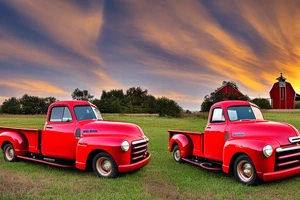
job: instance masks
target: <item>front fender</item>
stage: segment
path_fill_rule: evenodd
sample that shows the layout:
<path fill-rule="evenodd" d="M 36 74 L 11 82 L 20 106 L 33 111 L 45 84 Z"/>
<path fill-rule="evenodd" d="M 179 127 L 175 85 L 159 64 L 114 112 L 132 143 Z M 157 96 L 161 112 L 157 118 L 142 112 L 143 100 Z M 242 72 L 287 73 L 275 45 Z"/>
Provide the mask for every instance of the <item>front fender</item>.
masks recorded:
<path fill-rule="evenodd" d="M 276 148 L 280 146 L 278 142 L 275 140 L 268 138 L 244 138 L 240 139 L 228 140 L 225 144 L 223 154 L 223 164 L 222 168 L 224 172 L 228 173 L 238 155 L 244 154 L 248 155 L 251 159 L 254 165 L 259 176 L 263 173 L 268 172 L 274 171 Z M 270 157 L 266 158 L 263 154 L 263 147 L 267 145 L 270 144 L 273 148 L 273 153 Z"/>
<path fill-rule="evenodd" d="M 181 157 L 187 157 L 191 155 L 192 153 L 193 148 L 193 144 L 190 138 L 187 136 L 183 134 L 176 134 L 172 136 L 169 143 L 169 151 L 171 152 L 173 149 L 175 144 L 176 144 L 180 147 L 179 148 L 181 154 Z"/>
<path fill-rule="evenodd" d="M 124 152 L 121 148 L 121 144 L 124 140 L 123 138 L 109 137 L 87 137 L 85 138 L 81 138 L 78 142 L 76 150 L 76 167 L 80 169 L 86 169 L 86 163 L 90 153 L 96 150 L 99 151 L 104 151 L 111 155 L 118 166 L 122 164 L 129 164 L 130 162 L 130 155 L 131 149 L 130 149 L 126 152 Z"/>
<path fill-rule="evenodd" d="M 19 156 L 26 155 L 28 152 L 28 143 L 27 139 L 22 133 L 16 132 L 6 131 L 8 132 L 2 132 L 0 135 L 0 145 L 1 149 L 3 149 L 5 144 L 8 142 L 12 144 L 14 148 L 16 155 Z"/>

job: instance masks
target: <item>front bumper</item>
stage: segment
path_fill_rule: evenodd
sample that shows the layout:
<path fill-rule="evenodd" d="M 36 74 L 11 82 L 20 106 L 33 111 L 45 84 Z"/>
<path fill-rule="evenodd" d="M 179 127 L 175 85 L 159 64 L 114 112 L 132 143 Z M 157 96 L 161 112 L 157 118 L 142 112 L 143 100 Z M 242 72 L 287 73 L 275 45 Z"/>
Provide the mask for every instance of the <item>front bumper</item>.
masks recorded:
<path fill-rule="evenodd" d="M 299 166 L 297 167 L 296 167 L 284 170 L 277 171 L 273 172 L 263 173 L 263 179 L 265 182 L 270 181 L 272 181 L 286 178 L 300 174 L 300 166 Z"/>
<path fill-rule="evenodd" d="M 123 165 L 119 165 L 118 167 L 118 171 L 121 173 L 129 172 L 134 171 L 138 169 L 143 167 L 149 163 L 151 156 L 151 154 L 147 154 L 149 155 L 144 159 L 140 161 L 133 164 Z"/>

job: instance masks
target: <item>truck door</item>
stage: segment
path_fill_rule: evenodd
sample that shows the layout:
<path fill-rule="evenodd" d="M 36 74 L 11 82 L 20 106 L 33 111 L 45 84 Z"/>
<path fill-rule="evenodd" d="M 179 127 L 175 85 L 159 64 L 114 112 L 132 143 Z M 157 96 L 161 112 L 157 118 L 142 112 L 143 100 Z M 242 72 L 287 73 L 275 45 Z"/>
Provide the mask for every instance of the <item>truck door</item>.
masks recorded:
<path fill-rule="evenodd" d="M 223 109 L 219 107 L 212 109 L 212 113 L 211 118 L 209 122 L 206 127 L 204 134 L 204 156 L 209 159 L 222 162 L 223 158 L 223 148 L 227 137 L 225 132 L 226 126 L 226 122 Z"/>
<path fill-rule="evenodd" d="M 50 116 L 45 125 L 44 130 L 42 134 L 41 145 L 42 154 L 45 156 L 50 157 L 68 159 L 75 160 L 75 134 L 74 136 L 76 124 L 74 118 L 71 113 L 69 108 L 66 106 L 58 106 L 52 108 L 50 112 Z"/>

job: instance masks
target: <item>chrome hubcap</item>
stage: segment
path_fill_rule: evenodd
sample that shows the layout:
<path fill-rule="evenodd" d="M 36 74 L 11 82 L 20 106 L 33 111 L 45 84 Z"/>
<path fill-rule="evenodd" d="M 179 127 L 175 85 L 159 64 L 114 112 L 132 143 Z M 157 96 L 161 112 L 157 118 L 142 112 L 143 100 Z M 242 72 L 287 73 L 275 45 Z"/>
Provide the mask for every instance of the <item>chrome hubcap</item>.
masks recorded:
<path fill-rule="evenodd" d="M 109 176 L 109 175 L 112 171 L 112 165 L 110 161 L 111 160 L 109 160 L 106 158 L 99 158 L 97 161 L 96 166 L 99 173 L 103 176 Z"/>
<path fill-rule="evenodd" d="M 237 170 L 238 175 L 242 181 L 247 182 L 248 182 L 252 179 L 253 175 L 253 168 L 251 164 L 247 161 L 241 161 L 238 165 L 237 169 L 238 171 Z"/>
<path fill-rule="evenodd" d="M 176 150 L 174 153 L 174 157 L 176 161 L 179 161 L 180 159 L 180 150 Z"/>
<path fill-rule="evenodd" d="M 6 149 L 6 156 L 8 160 L 12 160 L 14 157 L 14 152 L 13 148 L 10 147 Z"/>

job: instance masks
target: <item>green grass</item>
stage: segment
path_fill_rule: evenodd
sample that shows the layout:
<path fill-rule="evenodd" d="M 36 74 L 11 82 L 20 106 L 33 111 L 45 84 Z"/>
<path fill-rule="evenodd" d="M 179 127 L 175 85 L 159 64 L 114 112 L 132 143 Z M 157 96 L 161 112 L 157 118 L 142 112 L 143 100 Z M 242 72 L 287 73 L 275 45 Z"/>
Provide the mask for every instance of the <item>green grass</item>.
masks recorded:
<path fill-rule="evenodd" d="M 104 115 L 104 119 L 131 122 L 139 125 L 150 139 L 149 150 L 152 155 L 152 159 L 148 165 L 136 172 L 124 174 L 115 179 L 103 179 L 95 177 L 92 171 L 82 171 L 75 169 L 65 169 L 32 162 L 24 161 L 12 163 L 5 162 L 1 153 L 0 158 L 0 199 L 117 199 L 226 199 L 300 199 L 298 192 L 300 185 L 300 177 L 294 177 L 276 182 L 264 183 L 255 187 L 248 187 L 237 183 L 233 176 L 220 172 L 207 171 L 191 164 L 179 164 L 174 161 L 171 153 L 167 151 L 168 143 L 168 136 L 167 131 L 170 129 L 175 129 L 197 131 L 203 131 L 207 121 L 202 117 L 192 117 L 177 119 L 169 118 L 134 116 L 116 115 Z M 42 128 L 44 124 L 44 116 L 33 117 L 15 116 L 0 116 L 0 126 L 24 127 L 33 128 Z M 277 121 L 284 121 L 293 124 L 296 128 L 300 129 L 300 113 L 275 113 L 269 112 L 265 114 L 265 118 Z"/>

